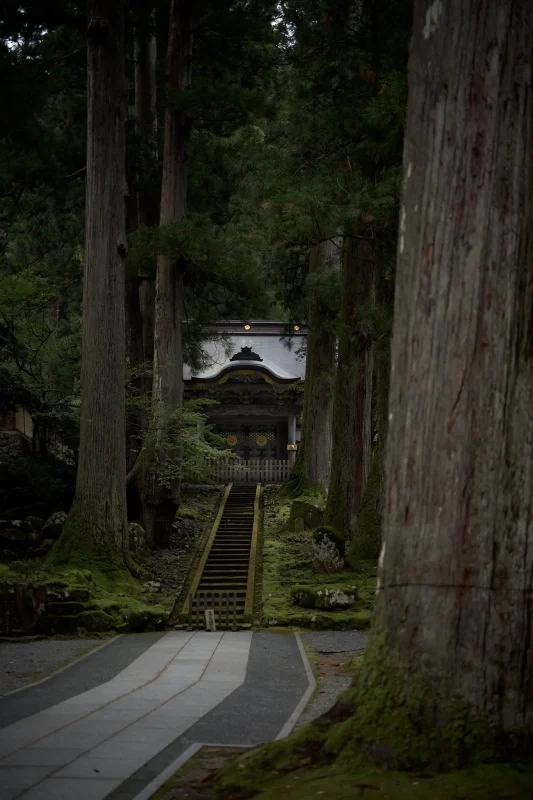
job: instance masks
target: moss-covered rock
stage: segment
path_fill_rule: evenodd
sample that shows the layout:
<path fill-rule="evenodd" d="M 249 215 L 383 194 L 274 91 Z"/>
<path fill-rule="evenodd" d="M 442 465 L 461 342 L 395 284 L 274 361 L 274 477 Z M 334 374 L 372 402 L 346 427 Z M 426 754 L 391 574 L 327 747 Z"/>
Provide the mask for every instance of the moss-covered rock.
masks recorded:
<path fill-rule="evenodd" d="M 80 614 L 86 610 L 85 605 L 81 602 L 74 601 L 70 602 L 61 601 L 63 602 L 46 602 L 46 609 L 47 613 L 57 616 L 72 616 Z"/>
<path fill-rule="evenodd" d="M 47 605 L 51 602 L 73 602 L 84 603 L 88 602 L 91 596 L 90 589 L 84 586 L 70 585 L 66 582 L 59 584 L 55 582 L 51 584 L 46 584 L 47 590 Z"/>
<path fill-rule="evenodd" d="M 313 569 L 319 573 L 331 573 L 340 572 L 344 569 L 345 563 L 344 557 L 345 553 L 345 540 L 343 535 L 334 528 L 330 526 L 323 525 L 316 528 L 313 533 Z"/>
<path fill-rule="evenodd" d="M 315 608 L 315 590 L 310 586 L 296 586 L 291 589 L 291 595 L 296 605 L 305 608 Z"/>
<path fill-rule="evenodd" d="M 117 625 L 117 630 L 132 632 L 154 631 L 163 630 L 166 624 L 167 614 L 166 610 L 161 606 L 151 606 L 136 610 L 127 611 L 122 614 L 122 622 Z"/>
<path fill-rule="evenodd" d="M 22 520 L 7 521 L 2 521 L 2 526 L 0 526 L 0 548 L 12 549 L 13 548 L 26 548 L 33 547 L 41 541 L 43 534 L 41 529 L 35 529 L 24 524 Z"/>
<path fill-rule="evenodd" d="M 298 628 L 304 628 L 314 630 L 351 630 L 364 631 L 370 628 L 372 613 L 366 610 L 350 610 L 322 611 L 318 609 L 295 609 L 270 616 L 263 615 L 262 624 L 266 627 L 283 628 L 287 627 Z"/>
<path fill-rule="evenodd" d="M 62 532 L 68 516 L 64 511 L 58 511 L 50 516 L 42 528 L 43 536 L 50 539 L 58 539 Z"/>
<path fill-rule="evenodd" d="M 0 601 L 4 610 L 4 626 L 9 634 L 18 628 L 28 634 L 34 633 L 45 608 L 46 589 L 41 586 L 35 586 L 31 583 L 9 579 L 0 581 Z"/>
<path fill-rule="evenodd" d="M 291 589 L 291 595 L 296 605 L 306 608 L 315 608 L 323 610 L 335 610 L 352 608 L 357 598 L 357 587 L 353 586 L 347 591 L 333 587 L 296 586 Z"/>
<path fill-rule="evenodd" d="M 70 616 L 66 615 L 58 615 L 46 613 L 40 618 L 37 630 L 38 633 L 52 636 L 57 635 L 70 635 L 79 634 L 81 630 L 79 615 Z"/>
<path fill-rule="evenodd" d="M 101 610 L 95 610 L 83 611 L 78 617 L 79 627 L 88 632 L 107 632 L 113 630 L 115 626 L 115 621 L 112 616 Z"/>
<path fill-rule="evenodd" d="M 324 510 L 322 505 L 312 499 L 304 498 L 292 501 L 288 525 L 291 530 L 312 530 L 321 524 Z"/>
<path fill-rule="evenodd" d="M 129 545 L 131 554 L 136 558 L 138 558 L 146 552 L 147 548 L 147 540 L 144 528 L 138 523 L 133 522 L 128 525 Z"/>

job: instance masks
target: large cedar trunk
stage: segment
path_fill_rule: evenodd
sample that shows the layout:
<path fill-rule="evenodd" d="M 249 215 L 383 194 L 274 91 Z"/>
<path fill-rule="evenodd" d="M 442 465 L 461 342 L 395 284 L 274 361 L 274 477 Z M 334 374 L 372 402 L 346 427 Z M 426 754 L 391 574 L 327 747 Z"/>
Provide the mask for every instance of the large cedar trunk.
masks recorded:
<path fill-rule="evenodd" d="M 156 65 L 157 53 L 156 38 L 153 29 L 153 9 L 151 5 L 138 0 L 136 12 L 137 22 L 135 30 L 135 112 L 140 150 L 140 172 L 137 178 L 137 191 L 136 196 L 138 225 L 154 226 L 158 224 L 160 211 L 160 193 L 153 178 L 154 168 L 157 161 L 157 112 Z M 154 272 L 148 271 L 142 273 L 139 289 L 139 296 L 142 331 L 143 360 L 150 365 L 153 361 L 155 313 L 155 293 Z M 146 382 L 146 388 L 151 389 L 151 380 Z"/>
<path fill-rule="evenodd" d="M 125 226 L 125 131 L 127 90 L 125 74 L 124 31 L 124 5 L 122 0 L 88 0 L 88 114 L 85 249 L 81 375 L 81 408 L 80 445 L 75 499 L 62 536 L 51 555 L 52 559 L 80 558 L 89 551 L 104 557 L 106 564 L 122 567 L 128 564 L 128 548 L 126 512 L 125 393 L 125 263 L 126 249 Z"/>
<path fill-rule="evenodd" d="M 301 441 L 301 451 L 294 471 L 304 484 L 327 490 L 331 466 L 333 389 L 335 369 L 335 357 L 336 337 L 334 319 L 328 300 L 323 294 L 328 292 L 321 283 L 327 284 L 329 280 L 328 273 L 337 266 L 339 259 L 339 249 L 337 243 L 326 241 L 314 246 L 310 255 L 310 274 L 313 280 L 310 290 L 306 355 L 306 370 L 304 396 L 303 427 Z"/>
<path fill-rule="evenodd" d="M 384 505 L 384 461 L 387 427 L 387 419 L 390 363 L 390 343 L 387 339 L 381 343 L 372 345 L 373 355 L 372 415 L 373 421 L 373 428 L 376 432 L 376 441 L 372 445 L 369 468 L 367 473 L 366 455 L 363 465 L 364 475 L 364 487 L 357 516 L 357 527 L 355 535 L 350 544 L 348 553 L 350 564 L 355 567 L 362 560 L 378 560 L 382 539 L 382 529 Z"/>
<path fill-rule="evenodd" d="M 440 688 L 444 702 L 425 700 L 425 724 L 445 724 L 454 698 L 494 732 L 512 736 L 516 745 L 533 733 L 533 495 L 533 6 L 529 0 L 501 0 L 500 4 L 465 0 L 436 3 L 416 0 L 409 74 L 409 97 L 398 257 L 386 470 L 387 493 L 375 632 L 411 683 L 427 678 Z"/>
<path fill-rule="evenodd" d="M 158 253 L 155 310 L 153 384 L 152 395 L 152 438 L 140 487 L 142 498 L 144 524 L 149 541 L 156 547 L 168 546 L 171 527 L 179 501 L 179 486 L 165 487 L 161 476 L 165 465 L 165 441 L 168 413 L 183 404 L 183 353 L 182 330 L 183 302 L 183 266 L 163 253 Z M 186 213 L 187 185 L 187 148 L 190 131 L 190 121 L 181 111 L 169 105 L 165 113 L 163 170 L 160 218 L 161 227 L 182 220 Z M 186 90 L 190 84 L 192 45 L 192 0 L 171 0 L 168 46 L 166 68 L 166 84 L 168 93 Z"/>
<path fill-rule="evenodd" d="M 135 35 L 134 42 L 135 64 L 135 146 L 139 149 L 134 159 L 132 153 L 128 155 L 127 175 L 129 188 L 127 206 L 127 233 L 146 225 L 155 226 L 158 221 L 159 199 L 154 182 L 154 176 L 157 154 L 155 55 L 155 37 L 152 31 L 152 5 L 137 0 L 135 7 Z M 130 368 L 135 371 L 129 383 L 135 392 L 149 396 L 152 386 L 150 369 L 153 359 L 153 334 L 155 310 L 155 262 L 152 270 L 148 269 L 139 274 L 130 271 L 126 278 L 126 309 L 127 361 Z M 135 407 L 127 413 L 127 470 L 132 469 L 138 457 L 142 442 L 142 434 L 147 425 L 146 414 Z M 130 496 L 130 513 L 132 505 Z"/>
<path fill-rule="evenodd" d="M 372 395 L 374 360 L 374 345 L 364 325 L 364 319 L 375 299 L 375 242 L 370 238 L 351 237 L 344 239 L 343 278 L 337 372 L 333 418 L 333 451 L 331 475 L 325 517 L 326 522 L 351 538 L 355 535 L 359 508 L 366 480 L 370 469 L 371 448 Z"/>

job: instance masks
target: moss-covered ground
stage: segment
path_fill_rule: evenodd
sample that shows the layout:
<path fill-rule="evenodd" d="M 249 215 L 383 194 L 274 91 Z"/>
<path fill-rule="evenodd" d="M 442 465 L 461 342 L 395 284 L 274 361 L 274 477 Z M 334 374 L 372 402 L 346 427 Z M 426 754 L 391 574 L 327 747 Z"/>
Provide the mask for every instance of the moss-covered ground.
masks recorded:
<path fill-rule="evenodd" d="M 311 568 L 312 531 L 290 530 L 287 524 L 290 515 L 291 501 L 285 498 L 278 489 L 269 489 L 264 494 L 264 532 L 262 578 L 263 605 L 262 612 L 262 624 L 269 627 L 288 626 L 316 629 L 367 629 L 371 621 L 377 578 L 375 562 L 361 562 L 355 570 L 347 569 L 342 572 L 328 575 L 317 575 Z M 346 610 L 328 611 L 300 607 L 295 604 L 290 591 L 296 586 L 338 588 L 350 593 L 357 586 L 357 599 L 354 606 Z"/>
<path fill-rule="evenodd" d="M 229 778 L 242 771 L 241 766 L 255 757 L 253 752 L 243 757 L 241 749 L 204 747 L 154 795 L 154 800 L 175 800 L 186 797 L 190 800 L 277 800 L 281 797 L 290 800 L 306 800 L 322 797 L 326 800 L 350 800 L 361 797 L 378 800 L 530 800 L 533 796 L 533 768 L 518 764 L 489 764 L 446 773 L 384 771 L 373 767 L 355 769 L 346 764 L 335 764 L 314 768 L 308 765 L 309 758 L 302 754 L 279 769 L 259 770 L 255 777 L 251 774 L 232 782 Z"/>
<path fill-rule="evenodd" d="M 318 769 L 306 769 L 302 767 L 288 774 L 274 774 L 261 785 L 256 785 L 254 795 L 242 793 L 241 797 L 253 796 L 259 800 L 277 800 L 280 796 L 287 800 L 303 800 L 322 796 L 326 800 L 346 800 L 358 797 L 375 798 L 381 800 L 530 800 L 533 796 L 533 768 L 517 765 L 495 764 L 479 766 L 475 768 L 436 775 L 388 771 L 373 769 L 352 770 L 345 765 L 341 767 L 335 765 Z M 239 798 L 239 793 L 232 793 L 232 798 Z"/>
<path fill-rule="evenodd" d="M 181 506 L 178 511 L 169 550 L 150 552 L 139 558 L 135 576 L 99 558 L 91 559 L 85 554 L 76 553 L 68 563 L 57 562 L 53 558 L 20 560 L 0 565 L 0 584 L 21 584 L 46 589 L 46 611 L 39 621 L 37 630 L 42 633 L 63 635 L 99 632 L 134 632 L 164 629 L 177 594 L 187 580 L 191 563 L 196 554 L 196 545 L 209 528 L 220 494 L 219 487 L 184 487 Z M 143 584 L 155 578 L 160 584 L 160 591 L 153 593 L 143 592 Z"/>

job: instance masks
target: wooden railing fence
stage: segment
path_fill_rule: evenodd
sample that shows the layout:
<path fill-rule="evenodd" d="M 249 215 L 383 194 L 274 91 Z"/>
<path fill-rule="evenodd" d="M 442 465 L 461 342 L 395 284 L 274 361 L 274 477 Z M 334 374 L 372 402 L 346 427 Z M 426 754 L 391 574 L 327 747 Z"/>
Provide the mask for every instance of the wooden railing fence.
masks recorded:
<path fill-rule="evenodd" d="M 238 628 L 238 592 L 212 591 L 197 591 L 195 595 L 189 594 L 188 603 L 189 612 L 188 615 L 188 627 L 191 629 L 206 627 L 205 613 L 205 609 L 213 609 L 216 625 L 223 628 L 237 630 Z"/>
<path fill-rule="evenodd" d="M 210 470 L 212 479 L 218 483 L 252 484 L 250 483 L 275 484 L 284 483 L 290 476 L 292 467 L 287 460 L 275 459 L 225 459 L 210 461 Z"/>

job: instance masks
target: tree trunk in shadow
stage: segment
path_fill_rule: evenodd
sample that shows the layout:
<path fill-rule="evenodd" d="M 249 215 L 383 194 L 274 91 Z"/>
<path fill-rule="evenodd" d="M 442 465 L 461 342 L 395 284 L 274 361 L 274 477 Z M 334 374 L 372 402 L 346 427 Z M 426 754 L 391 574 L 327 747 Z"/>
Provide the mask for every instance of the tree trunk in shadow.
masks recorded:
<path fill-rule="evenodd" d="M 125 260 L 126 256 L 125 205 L 125 136 L 127 89 L 125 73 L 124 28 L 124 3 L 120 0 L 90 0 L 88 7 L 88 113 L 86 207 L 81 375 L 80 444 L 75 498 L 61 537 L 48 556 L 50 563 L 77 562 L 89 567 L 94 561 L 102 569 L 129 567 L 126 507 L 125 397 Z"/>
<path fill-rule="evenodd" d="M 330 288 L 331 274 L 339 268 L 339 242 L 327 241 L 316 245 L 311 249 L 309 269 L 310 274 L 308 324 L 306 352 L 306 367 L 302 432 L 299 452 L 290 483 L 294 485 L 296 494 L 307 487 L 315 487 L 325 491 L 328 485 L 331 465 L 333 394 L 336 347 L 335 311 L 331 308 Z"/>
<path fill-rule="evenodd" d="M 374 345 L 368 320 L 375 303 L 376 263 L 376 251 L 375 240 L 361 237 L 344 238 L 343 277 L 337 372 L 333 418 L 333 448 L 332 467 L 325 516 L 325 521 L 350 538 L 356 534 L 358 514 L 367 476 L 370 470 L 372 423 L 372 393 L 374 362 Z"/>
<path fill-rule="evenodd" d="M 183 404 L 183 343 L 182 336 L 184 265 L 160 251 L 157 262 L 155 310 L 153 386 L 150 431 L 139 476 L 139 487 L 142 499 L 143 517 L 146 533 L 153 546 L 159 548 L 168 546 L 172 523 L 179 504 L 179 480 L 170 489 L 166 484 L 165 471 L 168 460 L 168 441 L 170 418 L 173 412 Z M 186 216 L 187 186 L 187 151 L 191 122 L 180 110 L 168 105 L 165 114 L 163 168 L 160 219 L 161 228 L 181 220 Z M 192 49 L 192 0 L 171 0 L 169 32 L 166 66 L 166 86 L 169 95 L 187 90 L 190 84 Z"/>

